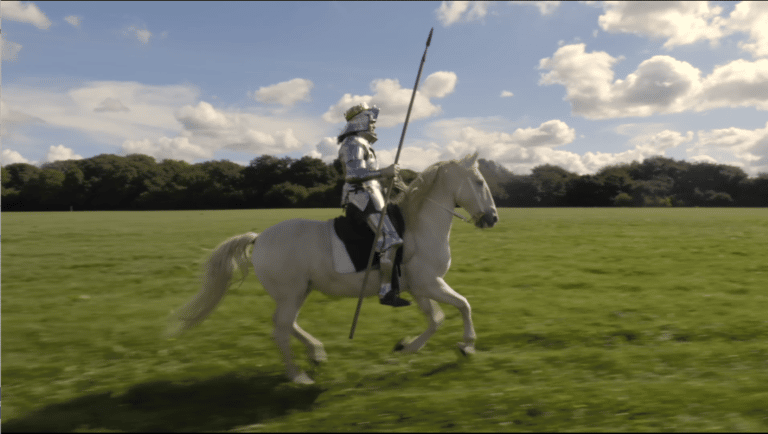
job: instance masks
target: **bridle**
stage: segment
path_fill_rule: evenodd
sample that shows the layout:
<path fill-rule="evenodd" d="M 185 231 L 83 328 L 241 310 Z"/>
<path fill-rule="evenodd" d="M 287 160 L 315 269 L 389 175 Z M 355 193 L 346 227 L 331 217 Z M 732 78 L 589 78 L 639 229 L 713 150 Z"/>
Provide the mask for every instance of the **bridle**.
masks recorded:
<path fill-rule="evenodd" d="M 486 214 L 481 210 L 470 218 L 468 218 L 459 213 L 454 210 L 449 209 L 442 205 L 436 201 L 428 197 L 427 199 L 433 203 L 437 206 L 442 209 L 465 222 L 469 223 L 474 225 L 478 221 Z M 470 189 L 474 195 L 478 203 L 482 203 L 480 197 L 476 191 L 470 185 Z M 459 195 L 464 187 L 464 183 L 462 183 L 459 188 L 457 195 Z M 471 181 L 467 177 L 464 182 L 468 183 Z"/>
<path fill-rule="evenodd" d="M 474 223 L 471 220 L 459 213 L 454 210 L 451 210 L 445 207 L 436 201 L 430 198 L 426 198 L 440 208 L 451 214 L 456 217 L 468 223 Z"/>

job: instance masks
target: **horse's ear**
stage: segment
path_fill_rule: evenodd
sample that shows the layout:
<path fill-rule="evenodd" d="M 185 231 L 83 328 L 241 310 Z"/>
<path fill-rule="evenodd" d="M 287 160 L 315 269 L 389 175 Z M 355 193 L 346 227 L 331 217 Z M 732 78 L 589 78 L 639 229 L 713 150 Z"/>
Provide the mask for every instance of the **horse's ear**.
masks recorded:
<path fill-rule="evenodd" d="M 473 154 L 467 154 L 461 161 L 461 162 L 465 167 L 470 168 L 476 164 L 479 154 L 478 150 L 477 152 L 476 150 Z"/>

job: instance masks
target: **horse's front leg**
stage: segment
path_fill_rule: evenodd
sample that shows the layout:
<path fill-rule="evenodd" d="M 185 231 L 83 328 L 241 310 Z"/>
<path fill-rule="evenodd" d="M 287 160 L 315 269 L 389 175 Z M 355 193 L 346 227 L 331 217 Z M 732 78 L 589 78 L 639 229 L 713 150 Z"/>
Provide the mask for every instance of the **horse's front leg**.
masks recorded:
<path fill-rule="evenodd" d="M 452 305 L 458 309 L 462 315 L 464 326 L 464 342 L 458 344 L 459 348 L 465 355 L 475 353 L 474 347 L 476 336 L 471 316 L 471 308 L 466 298 L 454 291 L 441 277 L 437 277 L 434 281 L 424 287 L 420 294 L 441 303 L 446 303 Z"/>
<path fill-rule="evenodd" d="M 395 348 L 396 351 L 401 351 L 405 353 L 414 353 L 418 351 L 424 346 L 426 342 L 437 330 L 441 325 L 444 319 L 445 315 L 435 301 L 423 296 L 414 296 L 415 301 L 427 318 L 428 326 L 426 331 L 416 338 L 409 342 L 402 340 Z"/>

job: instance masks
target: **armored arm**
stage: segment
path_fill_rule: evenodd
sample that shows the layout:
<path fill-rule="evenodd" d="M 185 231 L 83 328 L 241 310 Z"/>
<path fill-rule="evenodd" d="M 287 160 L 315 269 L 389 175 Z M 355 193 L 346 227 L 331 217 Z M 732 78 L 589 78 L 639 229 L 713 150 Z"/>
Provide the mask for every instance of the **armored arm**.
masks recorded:
<path fill-rule="evenodd" d="M 370 157 L 371 150 L 357 137 L 350 137 L 343 142 L 340 149 L 339 155 L 344 167 L 345 182 L 357 184 L 373 179 L 394 176 L 396 169 L 391 166 L 382 170 L 376 170 L 377 164 L 374 158 Z"/>

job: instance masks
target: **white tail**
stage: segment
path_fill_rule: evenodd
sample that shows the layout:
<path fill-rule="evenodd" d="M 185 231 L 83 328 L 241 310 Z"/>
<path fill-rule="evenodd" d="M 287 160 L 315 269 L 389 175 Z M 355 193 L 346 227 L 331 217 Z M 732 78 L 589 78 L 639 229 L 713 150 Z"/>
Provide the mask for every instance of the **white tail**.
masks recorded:
<path fill-rule="evenodd" d="M 246 278 L 250 265 L 250 256 L 249 247 L 255 243 L 258 234 L 250 232 L 245 234 L 235 236 L 228 239 L 215 248 L 204 266 L 204 272 L 201 278 L 202 282 L 202 288 L 188 303 L 174 313 L 170 319 L 169 324 L 164 334 L 166 338 L 175 337 L 203 321 L 216 307 L 223 298 L 231 284 L 231 279 L 236 266 L 242 272 L 242 281 Z"/>

